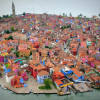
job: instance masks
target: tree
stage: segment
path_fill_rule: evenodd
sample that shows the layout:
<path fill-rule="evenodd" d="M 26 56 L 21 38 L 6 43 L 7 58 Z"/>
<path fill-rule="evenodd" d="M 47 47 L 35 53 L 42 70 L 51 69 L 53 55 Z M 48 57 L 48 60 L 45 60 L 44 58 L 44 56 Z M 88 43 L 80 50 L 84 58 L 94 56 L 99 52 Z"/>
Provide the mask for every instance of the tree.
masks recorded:
<path fill-rule="evenodd" d="M 83 15 L 81 13 L 80 15 L 81 19 Z"/>
<path fill-rule="evenodd" d="M 26 15 L 24 11 L 23 14 L 24 17 Z"/>
<path fill-rule="evenodd" d="M 32 55 L 32 51 L 30 51 L 30 57 Z"/>
<path fill-rule="evenodd" d="M 16 53 L 15 51 L 16 57 L 19 57 L 19 52 L 17 51 Z"/>
<path fill-rule="evenodd" d="M 9 49 L 11 50 L 11 52 L 15 49 L 13 48 Z"/>
<path fill-rule="evenodd" d="M 65 16 L 65 13 L 63 13 L 63 16 Z"/>
<path fill-rule="evenodd" d="M 2 19 L 1 15 L 0 18 L 1 19 Z"/>
<path fill-rule="evenodd" d="M 10 40 L 14 40 L 13 37 L 14 36 L 9 36 L 8 39 L 8 40 L 12 39 Z"/>
<path fill-rule="evenodd" d="M 44 82 L 46 87 L 50 87 L 51 83 L 52 83 L 50 79 L 45 79 Z"/>
<path fill-rule="evenodd" d="M 99 16 L 100 18 L 100 14 L 99 12 Z"/>
<path fill-rule="evenodd" d="M 6 30 L 5 33 L 8 34 L 11 32 L 8 30 Z"/>
<path fill-rule="evenodd" d="M 15 31 L 15 30 L 13 26 L 11 28 L 12 33 L 13 32 Z"/>

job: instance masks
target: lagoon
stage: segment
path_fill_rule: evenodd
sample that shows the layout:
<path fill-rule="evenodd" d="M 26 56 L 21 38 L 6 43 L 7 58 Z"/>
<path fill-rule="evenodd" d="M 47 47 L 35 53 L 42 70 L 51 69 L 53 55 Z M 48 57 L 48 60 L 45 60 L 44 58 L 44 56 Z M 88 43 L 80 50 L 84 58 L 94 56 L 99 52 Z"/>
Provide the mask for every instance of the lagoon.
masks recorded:
<path fill-rule="evenodd" d="M 12 92 L 13 91 L 5 90 L 0 87 L 0 100 L 100 100 L 100 89 L 94 89 L 94 91 L 92 92 L 78 93 L 76 94 L 72 92 L 71 91 L 71 95 L 59 96 L 56 94 L 40 94 L 36 95 L 38 94 L 32 94 L 34 93 L 24 95 L 22 94 L 12 94 Z"/>

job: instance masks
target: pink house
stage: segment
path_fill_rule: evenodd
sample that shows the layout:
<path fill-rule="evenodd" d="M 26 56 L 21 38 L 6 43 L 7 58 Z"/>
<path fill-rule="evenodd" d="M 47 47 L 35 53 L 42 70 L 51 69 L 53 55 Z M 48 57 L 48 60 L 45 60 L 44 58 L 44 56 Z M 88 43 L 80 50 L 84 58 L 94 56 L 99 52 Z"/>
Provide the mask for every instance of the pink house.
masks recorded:
<path fill-rule="evenodd" d="M 80 60 L 84 63 L 86 63 L 88 58 L 88 56 L 85 57 Z"/>
<path fill-rule="evenodd" d="M 4 62 L 4 57 L 0 56 L 0 62 Z"/>

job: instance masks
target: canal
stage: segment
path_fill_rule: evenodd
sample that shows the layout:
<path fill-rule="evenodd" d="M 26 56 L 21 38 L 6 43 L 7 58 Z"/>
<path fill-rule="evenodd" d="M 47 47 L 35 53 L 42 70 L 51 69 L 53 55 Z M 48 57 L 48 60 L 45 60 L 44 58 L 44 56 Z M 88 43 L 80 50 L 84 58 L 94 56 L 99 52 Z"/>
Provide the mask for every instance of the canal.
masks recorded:
<path fill-rule="evenodd" d="M 0 100 L 100 100 L 100 89 L 96 89 L 92 92 L 88 92 L 75 94 L 72 92 L 71 91 L 71 95 L 59 96 L 56 94 L 37 94 L 39 95 L 33 94 L 34 93 L 24 95 L 18 94 L 12 94 L 12 91 L 6 90 L 5 90 L 0 87 Z"/>

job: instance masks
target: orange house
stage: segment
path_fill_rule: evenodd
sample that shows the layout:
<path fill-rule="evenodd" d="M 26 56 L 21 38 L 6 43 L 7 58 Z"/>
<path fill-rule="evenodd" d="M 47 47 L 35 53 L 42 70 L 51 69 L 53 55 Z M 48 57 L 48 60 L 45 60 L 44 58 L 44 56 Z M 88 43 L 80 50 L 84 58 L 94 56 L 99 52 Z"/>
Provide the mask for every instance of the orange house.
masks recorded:
<path fill-rule="evenodd" d="M 65 78 L 65 77 L 61 72 L 55 71 L 53 74 L 53 82 L 57 79 L 64 80 Z"/>
<path fill-rule="evenodd" d="M 24 56 L 28 57 L 30 54 L 30 50 L 20 50 L 19 53 L 20 58 L 21 57 L 26 57 Z"/>

